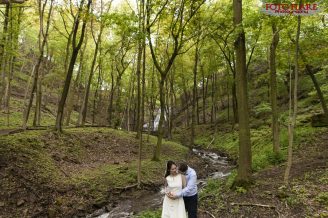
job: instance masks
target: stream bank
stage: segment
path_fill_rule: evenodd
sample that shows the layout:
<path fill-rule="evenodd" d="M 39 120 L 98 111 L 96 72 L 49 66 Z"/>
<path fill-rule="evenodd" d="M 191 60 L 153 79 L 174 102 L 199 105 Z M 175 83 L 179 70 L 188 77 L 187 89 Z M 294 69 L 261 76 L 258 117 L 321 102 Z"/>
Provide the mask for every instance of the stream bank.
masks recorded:
<path fill-rule="evenodd" d="M 152 190 L 136 190 L 128 192 L 123 193 L 117 200 L 106 206 L 98 210 L 93 213 L 86 216 L 86 218 L 91 218 L 95 217 L 100 218 L 127 218 L 134 217 L 139 213 L 146 210 L 152 210 L 160 208 L 162 204 L 163 196 L 163 188 L 161 184 L 157 184 L 159 185 Z M 194 148 L 189 156 L 188 163 L 191 167 L 195 169 L 198 174 L 198 178 L 199 178 L 197 182 L 200 193 L 204 186 L 206 186 L 208 179 L 221 179 L 226 177 L 230 175 L 230 171 L 234 166 L 229 162 L 227 157 L 221 156 L 214 152 L 195 149 Z"/>

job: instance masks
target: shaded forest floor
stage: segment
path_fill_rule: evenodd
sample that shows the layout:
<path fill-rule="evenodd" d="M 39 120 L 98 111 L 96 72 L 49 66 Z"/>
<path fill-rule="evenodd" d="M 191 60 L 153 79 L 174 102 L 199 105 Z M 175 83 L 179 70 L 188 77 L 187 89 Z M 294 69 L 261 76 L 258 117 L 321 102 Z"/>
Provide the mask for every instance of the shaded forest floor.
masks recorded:
<path fill-rule="evenodd" d="M 120 131 L 107 128 L 78 128 L 74 129 L 68 129 L 62 134 L 45 130 L 32 130 L 0 137 L 0 218 L 15 217 L 84 217 L 98 209 L 104 207 L 111 209 L 122 196 L 134 195 L 138 194 L 135 184 L 137 180 L 137 166 L 138 142 L 133 132 Z M 151 161 L 153 148 L 156 143 L 156 137 L 150 136 L 148 142 L 145 135 L 142 159 L 142 187 L 143 191 L 157 191 L 163 184 L 163 176 L 167 160 L 173 160 L 177 161 L 186 160 L 196 166 L 201 178 L 211 170 L 204 170 L 207 163 L 200 159 L 190 154 L 189 149 L 176 142 L 163 141 L 161 161 L 157 162 Z"/>
<path fill-rule="evenodd" d="M 211 181 L 202 194 L 200 198 L 200 205 L 201 217 L 328 217 L 328 130 L 315 134 L 312 140 L 306 140 L 294 153 L 292 169 L 291 170 L 290 183 L 289 187 L 284 186 L 283 179 L 285 164 L 278 165 L 260 171 L 254 174 L 254 179 L 255 183 L 247 190 L 240 187 L 233 191 L 228 188 L 231 184 L 231 179 L 224 181 Z"/>

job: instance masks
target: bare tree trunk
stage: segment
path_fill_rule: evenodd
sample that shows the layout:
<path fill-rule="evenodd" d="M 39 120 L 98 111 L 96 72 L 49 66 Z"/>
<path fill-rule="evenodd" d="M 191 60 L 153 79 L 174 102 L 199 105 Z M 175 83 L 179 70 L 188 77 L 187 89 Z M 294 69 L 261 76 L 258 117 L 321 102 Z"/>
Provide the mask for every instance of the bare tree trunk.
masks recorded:
<path fill-rule="evenodd" d="M 137 80 L 138 82 L 137 86 L 138 92 L 138 104 L 137 108 L 138 124 L 138 132 L 137 136 L 139 139 L 138 163 L 138 186 L 140 189 L 141 181 L 141 165 L 142 145 L 143 147 L 142 138 L 143 116 L 143 105 L 144 97 L 143 99 L 144 91 L 144 84 L 145 60 L 145 56 L 143 56 L 143 72 L 141 76 L 141 60 L 145 50 L 144 48 L 145 44 L 144 41 L 144 37 L 140 37 L 144 35 L 144 0 L 140 0 L 139 2 L 138 0 L 139 6 L 139 33 L 140 35 L 138 41 L 138 46 L 137 67 Z"/>
<path fill-rule="evenodd" d="M 99 42 L 101 35 L 100 33 L 98 36 L 98 39 L 96 43 L 96 47 L 94 53 L 93 62 L 92 60 L 91 70 L 89 75 L 87 84 L 85 93 L 84 98 L 81 109 L 82 113 L 81 121 L 80 119 L 79 121 L 79 126 L 84 126 L 86 121 L 87 112 L 88 102 L 89 97 L 90 89 L 91 84 L 94 73 L 94 70 L 97 57 L 98 52 Z"/>
<path fill-rule="evenodd" d="M 242 24 L 242 0 L 233 0 L 233 16 L 234 26 L 237 27 L 238 31 L 237 37 L 235 41 L 236 63 L 236 89 L 238 105 L 239 137 L 239 150 L 238 167 L 237 176 L 235 182 L 236 185 L 243 185 L 249 183 L 251 179 L 251 172 L 252 161 L 251 146 L 250 137 L 249 116 L 248 99 L 247 86 L 247 79 L 246 56 L 245 39 L 245 35 Z"/>
<path fill-rule="evenodd" d="M 7 39 L 8 31 L 9 17 L 9 13 L 11 6 L 10 7 L 11 4 L 9 2 L 6 6 L 4 16 L 4 20 L 2 37 L 2 41 L 0 45 L 0 69 L 1 73 L 0 88 L 0 108 L 1 110 L 2 102 L 2 101 L 6 87 L 5 81 L 6 79 L 6 70 L 5 72 L 6 64 L 6 51 Z"/>
<path fill-rule="evenodd" d="M 36 96 L 36 101 L 35 112 L 33 124 L 34 128 L 36 126 L 40 126 L 41 115 L 41 111 L 42 93 L 42 72 L 39 72 L 39 76 L 37 81 Z"/>
<path fill-rule="evenodd" d="M 227 70 L 226 80 L 227 78 L 226 82 L 228 83 L 226 83 L 227 99 L 227 119 L 229 123 L 230 119 L 230 97 L 229 82 L 229 73 Z"/>
<path fill-rule="evenodd" d="M 85 42 L 83 46 L 82 51 L 80 54 L 79 68 L 78 69 L 76 77 L 72 85 L 69 90 L 67 104 L 66 110 L 67 112 L 66 120 L 64 125 L 67 126 L 69 126 L 71 118 L 71 115 L 73 111 L 74 102 L 79 103 L 79 92 L 78 88 L 79 88 L 81 82 L 80 82 L 82 74 L 83 69 L 84 53 L 85 53 L 88 40 L 88 34 L 86 34 L 85 38 Z M 78 95 L 78 99 L 75 101 L 74 95 L 76 91 L 77 95 Z"/>
<path fill-rule="evenodd" d="M 293 101 L 293 114 L 291 111 L 291 94 L 292 92 L 290 90 L 290 104 L 289 109 L 290 121 L 288 127 L 289 138 L 288 153 L 287 165 L 284 176 L 284 183 L 287 184 L 289 183 L 289 177 L 292 164 L 292 154 L 293 150 L 294 136 L 295 132 L 294 131 L 296 123 L 296 119 L 298 106 L 298 97 L 297 93 L 298 89 L 298 76 L 299 66 L 298 62 L 299 56 L 299 42 L 301 23 L 301 16 L 298 16 L 297 19 L 298 23 L 297 28 L 296 38 L 295 45 L 295 70 L 294 74 L 295 76 L 294 80 Z M 302 4 L 302 0 L 301 0 L 299 4 L 301 5 Z M 290 77 L 290 84 L 291 82 L 292 81 Z"/>
<path fill-rule="evenodd" d="M 206 101 L 205 88 L 206 90 L 205 83 L 205 77 L 203 69 L 202 72 L 202 91 L 203 103 L 202 101 L 203 105 L 203 124 L 206 124 Z"/>
<path fill-rule="evenodd" d="M 72 37 L 73 45 L 73 49 L 71 58 L 67 73 L 65 82 L 60 101 L 58 105 L 57 115 L 56 120 L 56 125 L 55 129 L 61 132 L 62 130 L 62 126 L 63 114 L 67 96 L 68 94 L 69 89 L 74 68 L 75 63 L 84 38 L 87 21 L 88 16 L 89 13 L 92 0 L 88 0 L 86 14 L 87 12 L 87 16 L 83 16 L 83 21 L 82 28 L 78 43 L 76 44 L 77 37 L 79 25 L 80 20 L 82 15 L 82 11 L 84 4 L 84 0 L 82 0 L 78 11 L 76 16 L 75 23 L 73 27 L 73 39 Z"/>
<path fill-rule="evenodd" d="M 211 85 L 212 83 L 211 92 L 211 115 L 210 122 L 213 123 L 214 121 L 214 106 L 215 108 L 214 104 L 215 102 L 214 95 L 214 85 L 215 87 L 214 80 L 214 74 L 212 74 L 211 79 Z"/>
<path fill-rule="evenodd" d="M 111 73 L 111 81 L 112 81 L 110 94 L 109 97 L 110 95 L 108 110 L 107 109 L 108 113 L 108 117 L 107 119 L 109 126 L 112 126 L 112 121 L 113 105 L 113 100 L 115 88 L 114 81 L 114 76 L 112 71 Z"/>
<path fill-rule="evenodd" d="M 305 56 L 302 51 L 303 50 L 299 50 L 300 54 L 300 55 L 302 59 L 305 64 L 306 69 L 313 83 L 317 93 L 319 99 L 324 113 L 324 115 L 328 121 L 328 110 L 327 105 L 325 101 L 324 97 L 319 84 L 311 67 L 308 63 Z"/>
<path fill-rule="evenodd" d="M 236 74 L 235 72 L 231 72 L 233 73 L 233 77 L 232 92 L 232 106 L 234 118 L 234 124 L 237 124 L 238 122 L 238 105 L 237 101 L 236 84 Z"/>
<path fill-rule="evenodd" d="M 4 57 L 3 58 L 5 61 L 4 67 L 8 66 L 7 65 L 6 63 L 8 60 L 9 66 L 5 93 L 4 100 L 4 108 L 7 118 L 7 126 L 10 126 L 10 107 L 11 87 L 11 83 L 13 78 L 15 62 L 16 62 L 16 58 L 15 51 L 17 50 L 18 44 L 18 38 L 20 26 L 21 14 L 21 8 L 18 9 L 18 13 L 17 15 L 17 10 L 13 9 L 11 5 L 10 4 L 9 14 L 10 12 L 9 18 L 10 16 L 10 30 L 8 44 L 8 49 L 11 51 Z M 14 14 L 13 15 L 13 10 L 14 10 Z"/>
<path fill-rule="evenodd" d="M 194 60 L 193 79 L 193 99 L 192 110 L 192 114 L 191 133 L 191 140 L 190 145 L 192 146 L 194 145 L 195 135 L 196 116 L 196 109 L 198 110 L 198 107 L 196 108 L 196 100 L 198 103 L 197 96 L 197 75 L 198 65 L 199 49 L 198 44 L 199 42 L 197 38 Z"/>
<path fill-rule="evenodd" d="M 151 91 L 149 99 L 149 117 L 148 132 L 147 141 L 149 141 L 149 137 L 151 129 L 154 130 L 154 122 L 155 118 L 154 117 L 154 113 L 156 105 L 156 97 L 154 96 L 155 90 L 155 68 L 153 64 L 152 70 L 151 83 L 150 88 L 151 86 Z"/>
<path fill-rule="evenodd" d="M 37 107 L 40 103 L 41 105 L 40 98 L 40 92 L 37 88 L 41 89 L 41 85 L 38 86 L 39 73 L 42 62 L 42 61 L 44 54 L 44 49 L 48 39 L 48 35 L 50 24 L 51 17 L 52 13 L 53 5 L 54 0 L 51 0 L 47 19 L 46 28 L 46 29 L 44 33 L 43 26 L 43 20 L 44 12 L 46 7 L 47 1 L 42 5 L 41 1 L 39 1 L 40 26 L 39 37 L 39 50 L 40 54 L 35 68 L 34 77 L 32 88 L 30 95 L 29 101 L 24 113 L 23 126 L 24 130 L 27 126 L 27 124 L 31 108 L 33 102 L 34 94 L 35 91 L 39 91 L 38 95 L 39 99 L 36 100 Z M 42 40 L 41 42 L 41 38 L 43 38 Z"/>
<path fill-rule="evenodd" d="M 160 110 L 161 108 L 160 114 L 160 118 L 158 128 L 158 138 L 157 143 L 152 160 L 155 161 L 159 161 L 163 136 L 163 126 L 164 122 L 165 104 L 164 85 L 165 81 L 165 77 L 161 76 L 159 87 L 160 91 Z"/>
<path fill-rule="evenodd" d="M 276 155 L 280 152 L 279 131 L 278 111 L 277 106 L 277 89 L 276 70 L 276 66 L 275 62 L 276 58 L 276 49 L 278 45 L 279 41 L 279 29 L 278 31 L 276 25 L 275 21 L 272 21 L 272 31 L 273 35 L 271 44 L 270 49 L 270 62 L 269 60 L 270 74 L 271 101 L 272 113 L 272 123 L 273 145 L 273 150 Z"/>

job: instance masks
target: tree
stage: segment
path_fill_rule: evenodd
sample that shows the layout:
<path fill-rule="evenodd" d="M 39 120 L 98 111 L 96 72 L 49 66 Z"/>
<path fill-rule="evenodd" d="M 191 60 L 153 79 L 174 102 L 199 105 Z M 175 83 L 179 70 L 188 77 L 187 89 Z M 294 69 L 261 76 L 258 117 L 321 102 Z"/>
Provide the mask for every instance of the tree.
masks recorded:
<path fill-rule="evenodd" d="M 273 145 L 273 150 L 275 154 L 278 154 L 280 150 L 279 133 L 278 111 L 277 108 L 277 94 L 276 63 L 276 49 L 278 45 L 279 41 L 279 30 L 277 30 L 276 22 L 277 21 L 273 20 L 271 26 L 272 24 L 272 39 L 270 47 L 270 57 L 269 61 L 270 77 L 270 88 L 271 88 L 270 92 L 271 96 L 272 118 L 272 123 Z"/>
<path fill-rule="evenodd" d="M 297 95 L 298 89 L 298 82 L 299 60 L 299 43 L 301 24 L 301 16 L 297 16 L 297 28 L 295 44 L 295 52 L 294 63 L 295 67 L 294 72 L 294 82 L 293 97 L 292 94 L 291 82 L 292 80 L 290 75 L 290 89 L 289 108 L 289 112 L 288 133 L 288 155 L 287 164 L 284 175 L 284 180 L 285 184 L 289 184 L 289 177 L 292 164 L 292 155 L 293 149 L 294 135 L 294 131 L 296 123 L 296 119 L 298 106 L 298 93 Z M 301 5 L 302 4 L 302 0 L 301 0 L 299 4 Z M 293 106 L 292 105 L 292 100 L 293 102 Z M 290 74 L 291 76 L 291 71 Z"/>
<path fill-rule="evenodd" d="M 99 48 L 99 45 L 101 45 L 102 35 L 105 23 L 104 24 L 104 19 L 102 18 L 103 14 L 103 1 L 101 1 L 100 18 L 100 29 L 97 38 L 96 38 L 94 34 L 94 29 L 92 24 L 91 27 L 91 32 L 94 40 L 95 46 L 94 54 L 93 59 L 91 66 L 90 74 L 89 75 L 85 93 L 81 109 L 81 116 L 79 116 L 79 118 L 78 125 L 83 127 L 86 121 L 87 112 L 89 95 L 90 89 L 91 84 L 95 69 L 96 62 Z M 110 8 L 111 2 L 110 3 L 107 9 L 107 13 Z"/>
<path fill-rule="evenodd" d="M 164 85 L 168 74 L 176 58 L 179 54 L 185 42 L 196 36 L 186 37 L 185 32 L 188 27 L 188 25 L 199 9 L 203 5 L 204 1 L 197 2 L 191 2 L 184 0 L 178 2 L 174 1 L 170 2 L 167 0 L 161 5 L 155 5 L 154 1 L 148 0 L 146 6 L 146 27 L 147 37 L 153 62 L 160 75 L 159 86 L 160 109 L 161 111 L 158 129 L 158 138 L 156 148 L 155 147 L 152 160 L 159 161 L 163 135 L 163 130 L 165 107 Z M 153 36 L 151 29 L 156 22 L 159 22 L 163 25 L 167 25 L 168 32 L 165 33 L 167 37 L 165 48 L 164 55 L 156 53 L 154 48 L 152 36 Z M 167 17 L 170 13 L 172 17 Z M 157 9 L 156 13 L 153 12 Z M 155 18 L 152 21 L 151 18 Z"/>
<path fill-rule="evenodd" d="M 82 0 L 79 7 L 77 14 L 75 18 L 73 28 L 72 49 L 72 53 L 66 77 L 64 86 L 58 107 L 57 113 L 55 130 L 62 132 L 62 125 L 64 108 L 70 85 L 75 63 L 84 38 L 86 26 L 87 24 L 87 20 L 92 0 L 88 0 L 84 17 L 83 14 L 84 0 Z M 80 35 L 78 40 L 78 31 L 81 20 L 82 20 L 82 27 Z"/>
<path fill-rule="evenodd" d="M 137 121 L 138 126 L 137 137 L 139 139 L 138 162 L 138 173 L 137 171 L 138 179 L 138 186 L 140 189 L 141 179 L 141 159 L 143 143 L 142 139 L 143 117 L 143 111 L 144 97 L 143 97 L 145 92 L 144 89 L 144 84 L 145 62 L 145 55 L 144 24 L 144 0 L 139 0 L 141 1 L 138 1 L 139 6 L 138 9 L 138 42 L 137 65 L 137 72 L 136 70 L 137 78 L 137 93 L 138 97 L 137 110 L 137 115 L 138 123 Z M 141 62 L 142 56 L 143 58 L 143 66 L 141 66 Z M 141 67 L 143 68 L 143 73 L 141 76 Z"/>
<path fill-rule="evenodd" d="M 47 0 L 42 4 L 41 0 L 39 1 L 38 2 L 38 8 L 40 21 L 39 38 L 39 57 L 36 63 L 33 82 L 28 103 L 25 108 L 24 116 L 22 125 L 24 129 L 27 127 L 27 124 L 35 92 L 37 93 L 35 113 L 35 119 L 34 126 L 38 126 L 40 125 L 41 109 L 41 93 L 42 95 L 41 88 L 42 90 L 41 80 L 39 74 L 42 62 L 44 58 L 45 47 L 47 43 L 51 19 L 54 0 L 50 0 L 50 6 L 46 22 L 45 31 L 44 29 L 43 22 L 43 18 L 45 14 L 45 9 L 47 5 Z"/>
<path fill-rule="evenodd" d="M 233 0 L 233 17 L 234 25 L 237 31 L 236 36 L 235 46 L 236 60 L 236 86 L 238 106 L 239 130 L 239 149 L 238 168 L 237 175 L 235 183 L 236 185 L 240 184 L 249 183 L 251 179 L 251 168 L 252 162 L 251 145 L 250 138 L 249 115 L 248 100 L 247 79 L 246 72 L 247 74 L 246 59 L 245 34 L 242 23 L 242 0 Z"/>

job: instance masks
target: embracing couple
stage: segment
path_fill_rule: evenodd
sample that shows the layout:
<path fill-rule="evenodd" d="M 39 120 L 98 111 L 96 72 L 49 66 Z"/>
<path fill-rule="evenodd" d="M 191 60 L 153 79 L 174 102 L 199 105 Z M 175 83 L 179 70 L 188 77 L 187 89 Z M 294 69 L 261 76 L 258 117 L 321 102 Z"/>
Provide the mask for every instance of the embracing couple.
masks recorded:
<path fill-rule="evenodd" d="M 168 161 L 165 176 L 165 195 L 163 205 L 162 214 L 162 218 L 186 218 L 188 213 L 188 218 L 197 218 L 197 203 L 198 199 L 197 190 L 197 176 L 195 170 L 190 167 L 185 163 L 181 163 L 178 165 L 172 161 Z"/>

